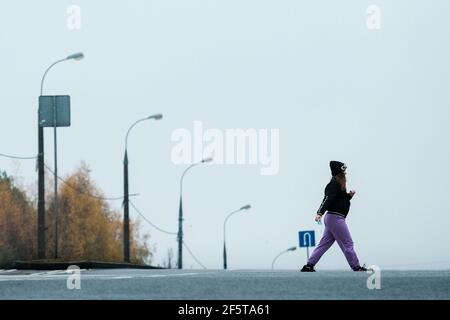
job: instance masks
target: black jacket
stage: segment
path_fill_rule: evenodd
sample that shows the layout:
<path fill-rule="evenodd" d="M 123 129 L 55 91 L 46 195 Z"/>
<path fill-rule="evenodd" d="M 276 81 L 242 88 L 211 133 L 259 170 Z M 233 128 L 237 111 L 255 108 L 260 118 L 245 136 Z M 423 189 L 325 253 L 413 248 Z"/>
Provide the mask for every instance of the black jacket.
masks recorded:
<path fill-rule="evenodd" d="M 350 209 L 350 203 L 351 197 L 346 191 L 341 189 L 340 183 L 333 178 L 328 184 L 325 189 L 325 196 L 319 209 L 317 213 L 322 216 L 326 211 L 330 211 L 339 213 L 345 217 L 346 217 Z"/>

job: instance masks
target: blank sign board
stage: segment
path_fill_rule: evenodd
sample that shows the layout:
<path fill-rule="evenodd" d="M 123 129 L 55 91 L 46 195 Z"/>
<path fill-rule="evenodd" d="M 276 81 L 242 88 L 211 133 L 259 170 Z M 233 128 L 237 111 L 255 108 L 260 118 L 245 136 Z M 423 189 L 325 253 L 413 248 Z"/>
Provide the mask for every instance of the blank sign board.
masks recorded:
<path fill-rule="evenodd" d="M 57 96 L 39 96 L 39 127 L 54 127 L 56 123 L 56 127 L 68 127 L 71 125 L 70 108 L 70 96 L 66 95 L 61 95 Z"/>

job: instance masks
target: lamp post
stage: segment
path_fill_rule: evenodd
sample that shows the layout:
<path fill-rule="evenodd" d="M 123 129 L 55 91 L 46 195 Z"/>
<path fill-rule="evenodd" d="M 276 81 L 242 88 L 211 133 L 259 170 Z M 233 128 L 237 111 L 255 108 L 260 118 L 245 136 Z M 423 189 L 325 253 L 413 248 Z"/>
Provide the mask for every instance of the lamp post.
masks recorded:
<path fill-rule="evenodd" d="M 183 205 L 182 201 L 183 193 L 183 186 L 184 178 L 188 171 L 193 168 L 199 165 L 211 162 L 214 160 L 211 158 L 207 158 L 200 161 L 189 166 L 183 173 L 180 180 L 180 194 L 179 209 L 179 213 L 178 226 L 179 224 L 177 239 L 178 237 L 178 269 L 183 269 L 182 251 L 183 243 Z"/>
<path fill-rule="evenodd" d="M 151 120 L 151 119 L 158 120 L 162 119 L 162 114 L 157 114 L 144 118 L 140 119 L 131 125 L 127 132 L 125 140 L 125 148 L 124 163 L 123 161 L 124 167 L 124 225 L 123 238 L 124 262 L 130 263 L 130 243 L 129 220 L 129 189 L 128 160 L 128 140 L 131 130 L 138 124 L 144 121 Z"/>
<path fill-rule="evenodd" d="M 285 250 L 279 254 L 275 257 L 272 263 L 272 271 L 274 268 L 275 263 L 280 256 L 288 252 L 296 251 L 297 249 L 297 247 L 292 247 Z"/>
<path fill-rule="evenodd" d="M 45 259 L 45 228 L 45 185 L 44 162 L 44 128 L 38 124 L 38 259 Z M 57 137 L 56 114 L 55 108 L 53 111 L 54 119 L 54 158 L 55 166 L 54 171 L 55 215 L 55 260 L 58 256 L 58 208 L 57 189 L 58 185 L 57 172 Z M 46 76 L 52 67 L 61 62 L 72 60 L 80 60 L 84 58 L 84 54 L 80 52 L 70 55 L 63 59 L 58 60 L 49 66 L 46 70 L 41 80 L 41 84 L 40 95 L 43 96 L 44 82 Z"/>
<path fill-rule="evenodd" d="M 224 222 L 223 229 L 223 233 L 224 239 L 223 244 L 224 242 L 223 253 L 223 264 L 224 270 L 227 270 L 227 260 L 226 241 L 226 225 L 230 217 L 235 214 L 242 211 L 251 209 L 251 205 L 247 205 L 242 207 L 238 210 L 234 211 L 227 216 Z"/>

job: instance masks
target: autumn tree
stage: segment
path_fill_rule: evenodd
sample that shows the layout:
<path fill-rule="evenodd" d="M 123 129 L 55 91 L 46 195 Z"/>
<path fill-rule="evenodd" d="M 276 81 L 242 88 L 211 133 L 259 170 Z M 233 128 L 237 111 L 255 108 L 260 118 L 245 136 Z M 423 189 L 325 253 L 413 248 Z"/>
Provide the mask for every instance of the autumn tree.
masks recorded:
<path fill-rule="evenodd" d="M 75 172 L 64 179 L 60 184 L 58 195 L 58 258 L 62 260 L 87 260 L 111 262 L 121 262 L 123 258 L 123 226 L 121 214 L 111 208 L 98 188 L 91 179 L 89 168 L 83 163 Z M 141 235 L 139 231 L 139 223 L 131 220 L 130 229 L 131 262 L 136 263 L 150 263 L 152 255 L 148 246 L 149 234 Z M 47 228 L 46 232 L 47 238 L 47 257 L 53 257 L 55 252 L 55 203 L 53 194 L 50 190 L 46 200 L 48 205 L 46 218 Z"/>
<path fill-rule="evenodd" d="M 31 200 L 27 196 L 25 192 L 16 185 L 13 178 L 4 172 L 0 172 L 0 267 L 9 267 L 14 260 L 32 260 L 36 251 L 36 211 Z"/>

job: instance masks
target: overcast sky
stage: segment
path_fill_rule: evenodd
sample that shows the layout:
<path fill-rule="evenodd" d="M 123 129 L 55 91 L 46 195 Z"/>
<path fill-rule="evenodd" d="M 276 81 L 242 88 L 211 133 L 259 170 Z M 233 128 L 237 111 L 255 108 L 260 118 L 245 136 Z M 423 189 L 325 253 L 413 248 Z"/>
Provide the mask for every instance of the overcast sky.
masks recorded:
<path fill-rule="evenodd" d="M 222 264 L 222 225 L 227 214 L 245 204 L 253 204 L 253 210 L 232 217 L 228 223 L 227 242 L 230 268 L 270 268 L 273 258 L 284 249 L 298 244 L 298 231 L 313 229 L 319 238 L 324 228 L 314 223 L 314 216 L 322 200 L 324 188 L 330 177 L 329 160 L 340 160 L 348 164 L 349 188 L 357 190 L 348 221 L 361 262 L 387 268 L 450 268 L 450 211 L 449 200 L 450 162 L 450 61 L 450 1 L 360 1 L 236 0 L 82 1 L 16 1 L 0 2 L 0 106 L 2 122 L 0 129 L 0 153 L 29 156 L 37 153 L 37 104 L 42 74 L 51 63 L 74 52 L 83 51 L 87 57 L 80 62 L 68 61 L 57 66 L 47 75 L 45 94 L 70 94 L 72 98 L 72 127 L 59 129 L 59 169 L 62 176 L 71 173 L 83 160 L 91 167 L 93 178 L 108 197 L 122 195 L 122 163 L 126 130 L 135 120 L 154 113 L 164 113 L 164 120 L 140 124 L 129 137 L 130 192 L 141 194 L 132 200 L 145 216 L 164 230 L 177 231 L 179 179 L 186 166 L 173 163 L 171 153 L 175 144 L 170 138 L 176 129 L 194 130 L 194 121 L 201 121 L 205 129 L 230 129 L 279 130 L 279 172 L 274 175 L 261 175 L 260 165 L 210 165 L 193 169 L 185 179 L 185 240 L 200 261 L 209 268 L 220 268 Z M 16 161 L 0 158 L 0 168 L 23 178 L 23 184 L 35 190 L 37 177 L 34 161 Z M 156 247 L 155 263 L 162 263 L 169 248 L 176 250 L 176 237 L 161 233 L 143 222 L 143 228 L 151 233 L 151 245 Z M 336 245 L 323 258 L 317 268 L 348 269 L 344 256 Z M 306 253 L 303 249 L 285 255 L 278 260 L 277 268 L 295 269 L 304 264 Z M 381 29 L 368 29 L 366 9 L 375 4 L 381 11 Z M 81 8 L 81 28 L 72 30 L 67 10 L 71 4 Z M 53 166 L 53 141 L 51 129 L 46 129 L 46 164 Z M 185 268 L 199 268 L 194 260 L 185 252 Z M 121 211 L 119 201 L 111 204 Z"/>

